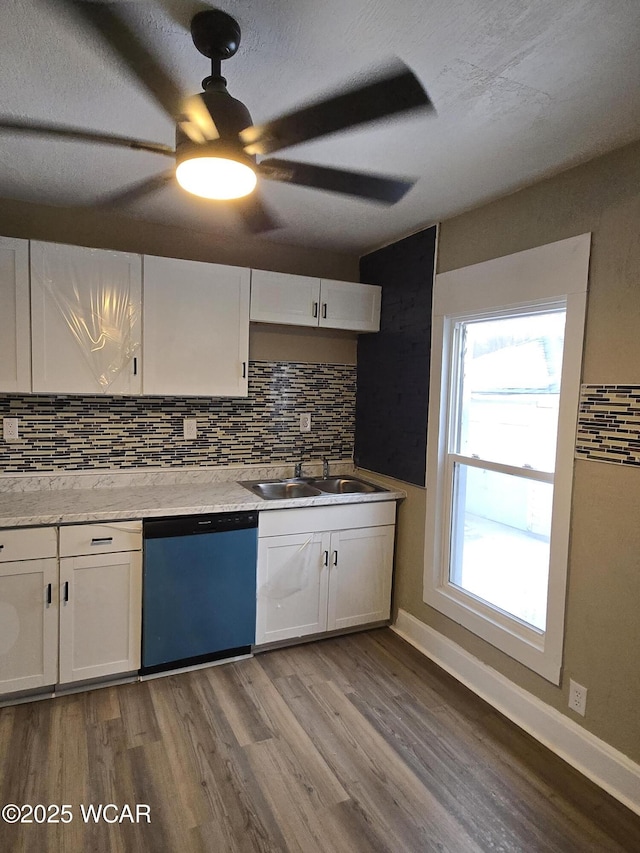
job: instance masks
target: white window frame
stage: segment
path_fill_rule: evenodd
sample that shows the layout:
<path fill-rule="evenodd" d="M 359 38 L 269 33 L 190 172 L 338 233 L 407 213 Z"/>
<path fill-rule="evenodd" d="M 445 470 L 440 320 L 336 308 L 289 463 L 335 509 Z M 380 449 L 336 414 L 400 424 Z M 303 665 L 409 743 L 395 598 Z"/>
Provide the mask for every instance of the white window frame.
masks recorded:
<path fill-rule="evenodd" d="M 591 234 L 583 235 L 442 274 L 436 276 L 433 299 L 429 413 L 427 445 L 427 499 L 424 586 L 425 602 L 553 683 L 559 685 L 562 663 L 565 605 L 575 438 L 580 388 Z M 449 581 L 450 492 L 446 467 L 449 463 L 448 442 L 453 337 L 456 322 L 528 310 L 547 310 L 566 306 L 566 318 L 554 482 L 546 629 L 541 631 L 469 594 Z"/>

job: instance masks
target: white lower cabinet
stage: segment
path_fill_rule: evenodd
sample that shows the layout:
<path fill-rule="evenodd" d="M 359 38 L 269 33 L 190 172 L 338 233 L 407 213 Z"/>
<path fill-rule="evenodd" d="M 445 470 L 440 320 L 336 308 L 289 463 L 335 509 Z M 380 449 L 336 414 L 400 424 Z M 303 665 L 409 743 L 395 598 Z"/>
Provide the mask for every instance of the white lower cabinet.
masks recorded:
<path fill-rule="evenodd" d="M 318 533 L 305 533 L 258 538 L 258 576 L 256 644 L 288 639 L 324 631 L 327 625 L 328 569 L 324 564 L 327 548 L 326 535 Z"/>
<path fill-rule="evenodd" d="M 57 539 L 55 528 L 33 528 L 17 530 L 0 530 L 0 694 L 32 690 L 54 684 L 57 680 L 58 664 L 58 617 L 57 588 L 58 584 Z"/>
<path fill-rule="evenodd" d="M 111 525 L 74 525 L 60 528 L 60 558 L 58 562 L 58 528 L 52 527 L 0 530 L 0 694 L 7 694 L 132 672 L 140 667 L 141 621 L 141 522 L 115 522 Z"/>
<path fill-rule="evenodd" d="M 390 611 L 394 535 L 394 525 L 343 530 L 332 533 L 330 543 L 331 553 L 327 629 L 334 630 L 389 619 Z"/>
<path fill-rule="evenodd" d="M 261 512 L 259 523 L 257 617 L 256 646 L 386 620 L 390 615 L 390 607 L 395 520 L 395 502 L 370 503 Z"/>
<path fill-rule="evenodd" d="M 135 671 L 140 667 L 142 562 L 141 557 L 141 522 L 115 522 L 111 525 L 75 525 L 60 528 L 60 634 L 59 683 L 63 684 Z"/>

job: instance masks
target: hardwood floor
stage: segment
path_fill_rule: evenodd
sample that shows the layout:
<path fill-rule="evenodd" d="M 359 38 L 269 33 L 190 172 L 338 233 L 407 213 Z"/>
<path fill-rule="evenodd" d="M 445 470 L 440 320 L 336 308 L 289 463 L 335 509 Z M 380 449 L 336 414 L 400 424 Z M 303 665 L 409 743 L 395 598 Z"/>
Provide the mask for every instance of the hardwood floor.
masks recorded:
<path fill-rule="evenodd" d="M 260 654 L 253 659 L 140 683 L 108 688 L 0 710 L 0 804 L 68 804 L 73 818 L 68 824 L 0 824 L 0 852 L 67 853 L 148 851 L 152 853 L 228 853 L 235 851 L 296 851 L 306 853 L 450 851 L 456 853 L 484 851 L 565 853 L 595 851 L 640 851 L 640 820 L 486 705 L 389 630 L 378 630 Z M 149 805 L 151 822 L 131 823 L 127 812 L 120 823 L 84 821 L 80 805 L 116 804 L 106 814 L 112 821 L 124 806 Z"/>

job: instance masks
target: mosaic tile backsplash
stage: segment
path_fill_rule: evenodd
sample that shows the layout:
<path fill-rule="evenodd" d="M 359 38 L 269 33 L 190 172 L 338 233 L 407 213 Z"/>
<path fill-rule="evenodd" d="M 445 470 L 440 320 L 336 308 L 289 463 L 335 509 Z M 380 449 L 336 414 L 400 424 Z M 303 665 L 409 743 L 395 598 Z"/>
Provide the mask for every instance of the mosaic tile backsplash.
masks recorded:
<path fill-rule="evenodd" d="M 0 395 L 0 417 L 19 417 L 20 442 L 0 444 L 0 473 L 73 471 L 81 470 L 275 463 L 327 458 L 331 460 L 350 459 L 354 451 L 356 368 L 352 365 L 287 363 L 283 362 L 250 362 L 249 397 L 240 399 L 16 395 Z M 182 437 L 184 417 L 197 418 L 198 438 L 189 442 Z M 312 432 L 299 433 L 299 412 L 312 413 Z"/>
<path fill-rule="evenodd" d="M 627 465 L 640 466 L 640 385 L 592 385 L 584 384 L 581 389 L 581 393 L 575 457 L 605 462 Z"/>

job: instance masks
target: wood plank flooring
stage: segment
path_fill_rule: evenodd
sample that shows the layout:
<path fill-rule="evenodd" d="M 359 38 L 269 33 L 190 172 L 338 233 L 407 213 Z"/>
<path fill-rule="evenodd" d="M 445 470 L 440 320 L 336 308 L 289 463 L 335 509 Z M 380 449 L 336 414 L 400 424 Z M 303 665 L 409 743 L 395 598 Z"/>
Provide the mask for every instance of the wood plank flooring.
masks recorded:
<path fill-rule="evenodd" d="M 261 851 L 419 853 L 423 851 L 529 853 L 590 853 L 594 851 L 640 851 L 640 820 L 490 708 L 386 628 L 257 655 L 253 659 L 174 676 L 0 709 L 0 803 L 71 805 L 71 823 L 0 824 L 1 853 L 88 853 L 227 853 Z M 121 823 L 84 821 L 80 806 L 112 804 L 106 816 L 112 821 L 123 806 L 149 805 L 151 822 L 131 823 L 126 812 Z"/>

